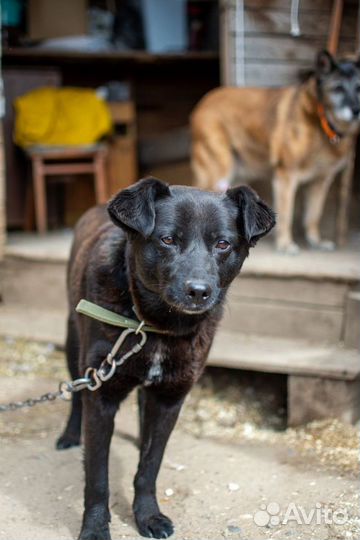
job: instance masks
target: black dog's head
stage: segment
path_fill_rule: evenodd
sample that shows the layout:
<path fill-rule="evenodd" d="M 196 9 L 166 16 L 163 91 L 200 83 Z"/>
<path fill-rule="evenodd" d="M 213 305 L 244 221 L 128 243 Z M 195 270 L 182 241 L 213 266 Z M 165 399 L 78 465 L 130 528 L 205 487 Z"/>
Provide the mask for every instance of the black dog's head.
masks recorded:
<path fill-rule="evenodd" d="M 244 260 L 248 254 L 249 247 L 254 246 L 259 239 L 271 230 L 275 223 L 274 213 L 257 195 L 251 188 L 243 186 L 230 189 L 224 194 L 205 192 L 193 188 L 176 186 L 171 187 L 159 180 L 152 178 L 147 178 L 117 194 L 108 204 L 108 211 L 113 222 L 126 231 L 133 248 L 137 275 L 147 289 L 158 294 L 166 304 L 182 313 L 193 314 L 204 313 L 216 305 L 223 297 L 224 292 L 240 270 Z"/>
<path fill-rule="evenodd" d="M 323 51 L 318 54 L 315 74 L 317 82 L 320 100 L 323 104 L 328 114 L 331 114 L 332 120 L 335 124 L 339 123 L 357 129 L 360 122 L 360 61 L 344 59 L 337 60 L 327 51 Z"/>

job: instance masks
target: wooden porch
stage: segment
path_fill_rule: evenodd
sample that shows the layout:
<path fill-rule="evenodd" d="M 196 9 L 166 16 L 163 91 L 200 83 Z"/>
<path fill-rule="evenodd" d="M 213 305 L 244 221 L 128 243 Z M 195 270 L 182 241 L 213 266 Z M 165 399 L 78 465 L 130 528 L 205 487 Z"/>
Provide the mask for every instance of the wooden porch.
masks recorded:
<path fill-rule="evenodd" d="M 348 422 L 355 422 L 360 417 L 360 291 L 360 233 L 354 233 L 347 247 L 331 253 L 317 252 L 304 249 L 298 256 L 281 255 L 274 252 L 271 240 L 260 243 L 247 260 L 240 276 L 232 286 L 225 310 L 225 315 L 208 360 L 210 365 L 253 371 L 284 374 L 288 376 L 288 420 L 290 424 L 298 424 L 318 418 L 333 416 Z M 43 236 L 15 233 L 9 235 L 2 272 L 4 287 L 4 301 L 0 307 L 0 334 L 49 341 L 63 347 L 65 335 L 66 303 L 65 282 L 65 267 L 69 254 L 72 235 L 71 231 L 57 231 Z"/>

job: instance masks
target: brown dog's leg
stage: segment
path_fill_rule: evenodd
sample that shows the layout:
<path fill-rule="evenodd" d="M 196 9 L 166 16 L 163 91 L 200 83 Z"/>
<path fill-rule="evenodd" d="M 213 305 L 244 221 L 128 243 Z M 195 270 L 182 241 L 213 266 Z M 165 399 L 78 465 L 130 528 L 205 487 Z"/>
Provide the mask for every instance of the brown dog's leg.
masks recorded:
<path fill-rule="evenodd" d="M 226 135 L 221 129 L 215 128 L 212 134 L 208 133 L 194 140 L 192 151 L 192 168 L 194 173 L 196 186 L 205 189 L 221 191 L 225 191 L 230 185 L 231 178 L 233 173 L 234 161 L 232 150 Z"/>
<path fill-rule="evenodd" d="M 307 187 L 305 195 L 305 211 L 304 222 L 306 238 L 311 247 L 326 250 L 333 250 L 335 246 L 334 242 L 327 240 L 322 241 L 320 235 L 320 224 L 326 199 L 330 186 L 334 179 L 334 175 L 330 175 L 324 178 L 315 180 Z"/>
<path fill-rule="evenodd" d="M 277 215 L 277 230 L 276 245 L 278 250 L 290 254 L 298 254 L 299 248 L 293 240 L 292 233 L 292 229 L 296 190 L 297 186 L 296 179 L 293 175 L 283 169 L 278 168 L 275 172 L 273 183 L 273 189 L 275 208 Z"/>
<path fill-rule="evenodd" d="M 160 512 L 156 497 L 156 481 L 166 444 L 175 424 L 184 398 L 168 400 L 151 389 L 144 389 L 142 397 L 142 409 L 140 413 L 142 420 L 142 426 L 140 460 L 137 473 L 134 480 L 135 494 L 133 506 L 135 518 L 140 534 L 147 537 L 160 538 L 166 538 L 172 534 L 174 530 L 171 520 Z"/>
<path fill-rule="evenodd" d="M 85 508 L 82 527 L 79 540 L 111 540 L 108 524 L 110 520 L 110 515 L 108 507 L 109 494 L 108 479 L 108 461 L 110 444 L 114 427 L 114 419 L 118 406 L 118 402 L 105 402 L 99 393 L 94 394 L 84 390 L 83 399 L 83 408 L 85 455 Z"/>

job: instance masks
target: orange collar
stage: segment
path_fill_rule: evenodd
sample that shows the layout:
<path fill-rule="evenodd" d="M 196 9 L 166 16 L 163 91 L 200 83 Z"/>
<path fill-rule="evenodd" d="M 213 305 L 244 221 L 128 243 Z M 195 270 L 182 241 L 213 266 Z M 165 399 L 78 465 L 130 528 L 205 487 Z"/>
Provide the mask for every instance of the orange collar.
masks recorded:
<path fill-rule="evenodd" d="M 327 118 L 325 113 L 324 106 L 320 103 L 319 102 L 317 108 L 321 126 L 324 132 L 332 144 L 337 144 L 340 142 L 341 138 L 341 134 L 337 133 L 334 129 L 330 124 Z"/>

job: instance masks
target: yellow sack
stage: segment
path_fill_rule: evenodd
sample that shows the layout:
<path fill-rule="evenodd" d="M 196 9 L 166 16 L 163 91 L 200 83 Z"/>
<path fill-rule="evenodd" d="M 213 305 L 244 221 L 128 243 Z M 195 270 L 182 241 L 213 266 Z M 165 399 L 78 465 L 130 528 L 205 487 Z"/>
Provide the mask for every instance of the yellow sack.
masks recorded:
<path fill-rule="evenodd" d="M 14 132 L 15 143 L 22 147 L 27 147 L 33 145 L 83 145 L 95 143 L 103 136 L 111 132 L 112 124 L 110 113 L 107 104 L 97 96 L 94 90 L 78 88 L 49 88 L 43 87 L 30 92 L 16 99 L 14 105 L 16 114 Z"/>

